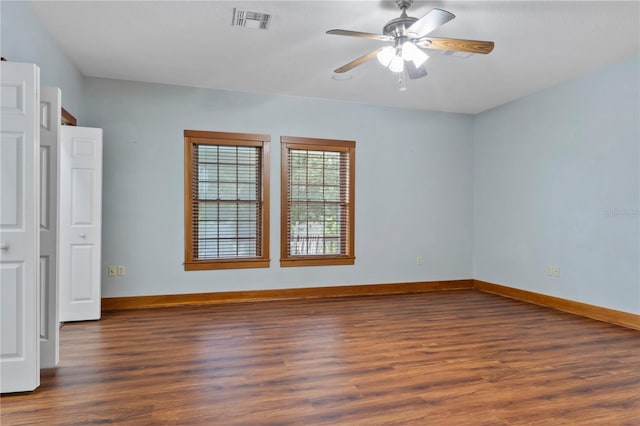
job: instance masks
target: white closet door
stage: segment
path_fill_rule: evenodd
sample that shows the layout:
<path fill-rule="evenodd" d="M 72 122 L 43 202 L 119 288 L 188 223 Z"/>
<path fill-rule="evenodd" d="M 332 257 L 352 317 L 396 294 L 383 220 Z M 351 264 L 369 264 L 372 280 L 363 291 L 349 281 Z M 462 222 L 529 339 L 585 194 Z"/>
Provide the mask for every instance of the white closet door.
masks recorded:
<path fill-rule="evenodd" d="M 0 88 L 2 124 L 0 132 L 0 351 L 0 392 L 33 391 L 40 384 L 39 275 L 39 155 L 39 68 L 32 64 L 1 62 L 0 66 L 1 84 Z"/>
<path fill-rule="evenodd" d="M 60 321 L 78 321 L 99 319 L 101 314 L 101 211 L 102 185 L 102 129 L 66 126 L 61 126 L 59 174 L 60 178 L 59 211 L 59 259 Z"/>
<path fill-rule="evenodd" d="M 61 90 L 56 87 L 41 87 L 40 98 L 40 261 L 40 306 L 41 310 L 40 323 L 40 352 L 41 368 L 52 368 L 57 366 L 59 358 L 59 330 L 58 307 L 57 270 L 57 253 L 58 167 L 59 130 L 61 121 Z"/>

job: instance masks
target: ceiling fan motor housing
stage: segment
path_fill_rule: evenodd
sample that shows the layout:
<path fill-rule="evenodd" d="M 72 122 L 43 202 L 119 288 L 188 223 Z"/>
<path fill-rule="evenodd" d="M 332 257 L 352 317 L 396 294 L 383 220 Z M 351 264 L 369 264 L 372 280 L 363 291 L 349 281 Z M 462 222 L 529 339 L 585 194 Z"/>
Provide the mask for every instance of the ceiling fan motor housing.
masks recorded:
<path fill-rule="evenodd" d="M 412 24 L 418 20 L 418 18 L 407 16 L 403 11 L 403 15 L 390 21 L 383 27 L 383 34 L 389 36 L 396 37 L 404 37 L 406 29 L 410 27 Z"/>

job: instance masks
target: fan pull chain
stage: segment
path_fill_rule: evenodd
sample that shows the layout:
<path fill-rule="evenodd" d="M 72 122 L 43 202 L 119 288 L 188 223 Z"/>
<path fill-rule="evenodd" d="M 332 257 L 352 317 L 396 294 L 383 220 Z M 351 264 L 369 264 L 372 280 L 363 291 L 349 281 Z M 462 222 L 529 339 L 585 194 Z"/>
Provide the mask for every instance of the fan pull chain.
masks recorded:
<path fill-rule="evenodd" d="M 402 72 L 398 73 L 398 77 L 399 91 L 406 91 L 407 89 L 405 82 L 404 75 L 404 69 Z"/>

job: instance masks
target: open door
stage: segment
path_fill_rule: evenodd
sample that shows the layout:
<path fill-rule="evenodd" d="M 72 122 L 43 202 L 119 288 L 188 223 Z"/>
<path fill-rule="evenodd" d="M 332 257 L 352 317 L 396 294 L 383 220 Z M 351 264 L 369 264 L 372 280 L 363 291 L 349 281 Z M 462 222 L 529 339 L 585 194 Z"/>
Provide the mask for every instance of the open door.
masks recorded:
<path fill-rule="evenodd" d="M 101 314 L 101 226 L 102 172 L 102 129 L 66 126 L 61 127 L 59 174 L 60 178 L 59 211 L 59 252 L 60 321 L 78 321 L 99 319 Z"/>
<path fill-rule="evenodd" d="M 57 263 L 58 176 L 58 161 L 59 131 L 61 120 L 61 90 L 56 87 L 42 87 L 40 94 L 40 214 L 40 307 L 41 311 L 40 322 L 40 352 L 41 368 L 53 368 L 57 366 L 59 359 L 59 337 Z"/>
<path fill-rule="evenodd" d="M 39 266 L 40 258 L 39 235 L 39 144 L 39 68 L 32 64 L 0 62 L 1 86 L 1 104 L 2 126 L 0 132 L 0 338 L 0 393 L 35 390 L 40 384 L 40 351 Z"/>

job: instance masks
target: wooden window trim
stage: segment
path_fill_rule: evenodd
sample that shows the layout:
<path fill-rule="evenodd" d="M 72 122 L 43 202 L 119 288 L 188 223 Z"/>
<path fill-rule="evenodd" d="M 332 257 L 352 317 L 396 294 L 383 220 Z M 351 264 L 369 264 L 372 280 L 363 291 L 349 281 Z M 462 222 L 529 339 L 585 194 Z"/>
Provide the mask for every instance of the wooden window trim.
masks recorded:
<path fill-rule="evenodd" d="M 340 265 L 353 265 L 355 261 L 355 153 L 355 141 L 281 136 L 281 232 L 280 239 L 281 253 L 280 267 L 313 266 Z M 347 238 L 346 251 L 345 255 L 328 255 L 294 256 L 289 255 L 288 250 L 289 245 L 288 238 L 288 205 L 289 173 L 288 154 L 290 149 L 343 152 L 347 152 L 349 156 L 349 210 L 348 214 L 349 228 Z"/>
<path fill-rule="evenodd" d="M 62 124 L 70 126 L 77 126 L 77 121 L 76 117 L 75 117 L 64 108 L 62 106 L 61 111 L 61 118 Z"/>
<path fill-rule="evenodd" d="M 270 187 L 269 172 L 270 156 L 270 135 L 206 131 L 184 130 L 184 167 L 185 173 L 184 192 L 185 256 L 184 269 L 188 271 L 197 270 L 256 268 L 266 268 L 270 266 L 269 250 L 270 244 L 269 235 Z M 258 257 L 227 259 L 194 259 L 192 250 L 193 244 L 193 228 L 191 194 L 191 184 L 193 176 L 192 163 L 192 146 L 193 142 L 201 144 L 262 147 L 262 157 L 261 161 L 262 175 L 262 245 L 261 250 L 262 256 Z"/>

